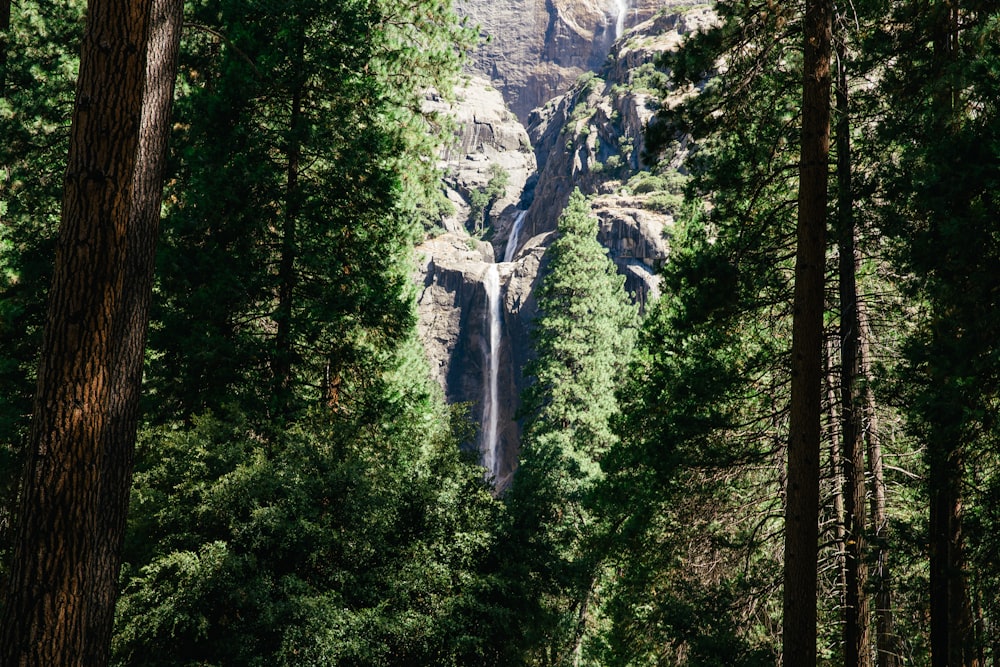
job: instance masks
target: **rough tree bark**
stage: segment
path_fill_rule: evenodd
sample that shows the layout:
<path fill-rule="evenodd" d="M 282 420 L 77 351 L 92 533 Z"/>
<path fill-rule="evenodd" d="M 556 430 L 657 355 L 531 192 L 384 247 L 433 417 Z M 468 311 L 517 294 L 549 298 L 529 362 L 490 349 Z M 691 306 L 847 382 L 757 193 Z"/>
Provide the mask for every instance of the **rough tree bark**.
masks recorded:
<path fill-rule="evenodd" d="M 964 399 L 949 372 L 946 360 L 932 381 L 946 393 L 927 440 L 929 507 L 930 631 L 932 667 L 979 667 L 970 597 L 966 578 L 962 526 L 963 505 L 962 486 L 965 467 L 964 454 L 966 435 L 960 425 L 964 423 Z M 959 47 L 961 9 L 959 2 L 949 1 L 935 6 L 932 40 L 935 58 L 944 73 L 944 84 L 935 92 L 933 101 L 936 113 L 937 132 L 944 137 L 956 135 L 962 111 L 961 90 L 948 77 L 959 55 Z M 956 210 L 969 208 L 969 201 L 953 201 Z"/>
<path fill-rule="evenodd" d="M 825 346 L 824 363 L 827 421 L 827 431 L 825 435 L 829 443 L 829 457 L 831 469 L 832 501 L 834 526 L 833 545 L 836 551 L 839 601 L 842 607 L 845 603 L 844 592 L 846 588 L 846 575 L 843 561 L 845 550 L 846 535 L 844 517 L 844 488 L 841 462 L 842 458 L 841 430 L 843 426 L 838 397 L 839 379 L 835 362 L 837 355 L 837 343 L 828 339 Z"/>
<path fill-rule="evenodd" d="M 893 615 L 888 543 L 889 533 L 886 505 L 886 488 L 875 395 L 870 382 L 873 377 L 871 355 L 872 332 L 864 302 L 860 299 L 857 305 L 858 322 L 860 333 L 859 362 L 861 375 L 864 380 L 862 391 L 864 418 L 864 438 L 871 479 L 871 492 L 869 496 L 869 506 L 871 527 L 869 533 L 872 539 L 873 563 L 871 577 L 875 606 L 876 632 L 876 661 L 878 667 L 899 667 L 902 663 Z"/>
<path fill-rule="evenodd" d="M 860 357 L 861 333 L 858 312 L 857 270 L 859 261 L 856 245 L 856 227 L 853 214 L 852 170 L 846 45 L 841 38 L 837 43 L 838 77 L 836 90 L 837 124 L 837 153 L 839 285 L 841 351 L 841 407 L 843 444 L 845 543 L 845 602 L 843 635 L 845 648 L 844 667 L 871 667 L 870 605 L 866 590 L 868 571 L 864 556 L 866 546 L 865 525 L 864 404 L 861 394 Z"/>
<path fill-rule="evenodd" d="M 816 648 L 819 467 L 822 411 L 824 282 L 830 119 L 832 0 L 807 0 L 804 21 L 804 76 L 793 323 L 791 397 L 784 549 L 783 662 L 787 667 L 799 667 L 816 664 Z"/>
<path fill-rule="evenodd" d="M 131 479 L 139 393 L 160 200 L 161 171 L 169 124 L 181 5 L 175 0 L 116 0 L 90 0 L 82 49 L 56 259 L 40 362 L 28 456 L 9 585 L 0 631 L 0 664 L 13 666 L 100 665 L 107 664 Z M 143 104 L 143 88 L 149 88 L 148 104 Z"/>

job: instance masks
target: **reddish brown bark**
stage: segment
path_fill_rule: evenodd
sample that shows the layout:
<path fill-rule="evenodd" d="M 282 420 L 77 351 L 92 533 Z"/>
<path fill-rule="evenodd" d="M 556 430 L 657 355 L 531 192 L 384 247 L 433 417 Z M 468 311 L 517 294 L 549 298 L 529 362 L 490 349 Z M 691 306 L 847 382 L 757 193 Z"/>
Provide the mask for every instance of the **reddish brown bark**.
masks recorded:
<path fill-rule="evenodd" d="M 9 586 L 0 633 L 0 664 L 30 666 L 107 664 L 130 485 L 145 334 L 160 201 L 160 179 L 172 91 L 180 6 L 173 0 L 153 2 L 157 37 L 149 43 L 150 3 L 142 0 L 90 0 L 82 51 L 56 259 L 40 362 L 30 442 Z M 143 106 L 143 91 L 149 75 L 149 104 Z"/>
<path fill-rule="evenodd" d="M 822 412 L 824 284 L 830 119 L 832 4 L 831 0 L 807 0 L 804 21 L 804 60 L 803 101 L 793 323 L 791 394 L 784 549 L 783 663 L 790 667 L 816 664 L 816 648 L 819 467 Z"/>
<path fill-rule="evenodd" d="M 871 488 L 869 496 L 870 528 L 869 533 L 872 538 L 873 565 L 870 573 L 875 605 L 876 639 L 876 661 L 878 667 L 900 667 L 902 661 L 893 615 L 888 542 L 889 536 L 883 461 L 875 396 L 870 383 L 872 376 L 871 346 L 872 334 L 864 302 L 859 300 L 857 310 L 860 335 L 859 359 L 860 371 L 864 382 L 862 390 L 864 418 L 864 438 L 871 479 Z"/>

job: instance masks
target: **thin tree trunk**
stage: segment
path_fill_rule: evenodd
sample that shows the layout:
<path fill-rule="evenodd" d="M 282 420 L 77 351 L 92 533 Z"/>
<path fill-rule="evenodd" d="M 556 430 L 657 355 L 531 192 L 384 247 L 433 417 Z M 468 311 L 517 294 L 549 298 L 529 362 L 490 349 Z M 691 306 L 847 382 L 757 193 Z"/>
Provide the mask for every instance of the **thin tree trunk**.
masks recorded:
<path fill-rule="evenodd" d="M 179 34 L 179 4 L 173 0 L 153 11 L 148 2 L 136 0 L 91 0 L 83 45 L 53 282 L 42 349 L 26 472 L 0 641 L 0 664 L 26 666 L 107 664 L 131 476 L 146 325 L 159 209 L 159 188 L 172 91 L 176 45 Z M 155 41 L 148 41 L 151 10 L 158 17 Z M 148 76 L 152 104 L 144 109 L 143 90 Z"/>
<path fill-rule="evenodd" d="M 594 584 L 591 579 L 580 603 L 573 645 L 571 664 L 575 667 L 579 667 L 582 662 L 582 646 L 586 632 L 586 628 L 589 618 L 589 608 L 590 594 Z"/>
<path fill-rule="evenodd" d="M 804 21 L 804 59 L 803 102 L 793 325 L 790 424 L 784 546 L 783 661 L 787 667 L 799 667 L 816 664 L 819 460 L 820 456 L 825 253 L 826 247 L 827 181 L 830 134 L 830 72 L 832 17 L 832 2 L 828 0 L 807 0 Z"/>
<path fill-rule="evenodd" d="M 841 392 L 844 478 L 845 554 L 845 612 L 843 633 L 845 649 L 845 667 L 871 667 L 870 608 L 866 591 L 868 572 L 864 559 L 865 544 L 865 480 L 863 434 L 863 401 L 860 388 L 860 325 L 858 316 L 856 228 L 853 215 L 852 173 L 849 96 L 846 68 L 846 45 L 843 38 L 837 41 L 838 79 L 836 91 L 837 121 L 837 150 L 839 283 L 841 354 Z"/>
<path fill-rule="evenodd" d="M 888 525 L 883 461 L 874 391 L 871 386 L 872 371 L 870 343 L 872 334 L 864 304 L 860 299 L 857 305 L 858 324 L 860 333 L 859 364 L 863 386 L 862 395 L 865 422 L 864 431 L 865 445 L 871 477 L 870 510 L 872 549 L 874 553 L 874 570 L 871 575 L 874 592 L 876 627 L 876 654 L 878 667 L 900 667 L 902 663 L 898 639 L 895 634 L 891 590 L 891 572 L 888 560 Z"/>
<path fill-rule="evenodd" d="M 962 396 L 955 395 L 945 398 L 942 413 L 928 438 L 927 451 L 929 467 L 928 484 L 930 499 L 930 627 L 932 667 L 979 667 L 975 649 L 975 635 L 965 568 L 962 527 L 962 481 L 964 474 L 964 432 L 955 426 L 964 423 Z M 960 9 L 957 2 L 946 2 L 937 7 L 932 38 L 935 55 L 947 81 L 959 53 Z M 949 82 L 936 92 L 934 100 L 940 133 L 946 137 L 957 132 L 961 108 L 960 89 Z M 940 387 L 957 394 L 950 377 L 933 378 Z M 953 202 L 956 207 L 963 206 L 963 202 Z"/>
<path fill-rule="evenodd" d="M 6 98 L 7 92 L 6 88 L 7 78 L 7 73 L 8 53 L 10 40 L 8 34 L 10 27 L 12 5 L 11 0 L 0 0 L 0 34 L 0 66 L 0 98 Z"/>
<path fill-rule="evenodd" d="M 276 412 L 283 415 L 290 408 L 292 354 L 292 326 L 293 302 L 296 279 L 295 267 L 297 248 L 296 232 L 300 207 L 299 196 L 299 176 L 301 149 L 299 133 L 301 126 L 303 86 L 299 85 L 293 93 L 289 126 L 289 137 L 286 152 L 287 163 L 285 209 L 283 221 L 278 281 L 278 302 L 275 317 L 277 329 L 272 369 L 275 384 Z"/>
<path fill-rule="evenodd" d="M 837 556 L 838 583 L 839 589 L 839 602 L 842 607 L 845 603 L 844 594 L 846 588 L 846 576 L 843 559 L 845 548 L 846 535 L 845 530 L 842 464 L 841 415 L 838 409 L 837 379 L 834 373 L 834 363 L 835 351 L 833 342 L 828 340 L 825 349 L 825 368 L 828 420 L 828 434 L 832 480 L 832 498 L 835 521 L 835 530 L 834 539 Z"/>

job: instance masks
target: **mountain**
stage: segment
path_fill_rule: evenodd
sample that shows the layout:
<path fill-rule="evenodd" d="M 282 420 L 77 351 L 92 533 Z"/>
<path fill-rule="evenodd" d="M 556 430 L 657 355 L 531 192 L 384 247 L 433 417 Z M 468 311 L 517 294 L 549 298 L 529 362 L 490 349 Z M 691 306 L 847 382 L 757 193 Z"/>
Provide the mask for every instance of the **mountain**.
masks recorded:
<path fill-rule="evenodd" d="M 471 75 L 452 104 L 432 99 L 428 104 L 453 116 L 458 130 L 455 142 L 442 157 L 445 190 L 455 211 L 441 222 L 439 231 L 419 247 L 419 330 L 436 378 L 450 403 L 469 403 L 472 416 L 481 426 L 477 447 L 500 489 L 508 483 L 517 465 L 519 429 L 516 419 L 518 397 L 526 382 L 520 371 L 531 352 L 530 327 L 536 311 L 533 290 L 545 265 L 545 250 L 553 238 L 558 217 L 575 187 L 592 196 L 592 210 L 599 219 L 599 238 L 626 279 L 626 288 L 641 304 L 657 295 L 655 269 L 668 257 L 667 241 L 684 176 L 679 170 L 686 148 L 680 137 L 673 153 L 652 173 L 642 164 L 644 130 L 658 103 L 663 75 L 653 63 L 660 53 L 676 48 L 685 35 L 713 20 L 708 6 L 677 3 L 596 4 L 588 0 L 521 0 L 505 3 L 469 2 L 462 8 L 491 38 L 474 55 Z"/>

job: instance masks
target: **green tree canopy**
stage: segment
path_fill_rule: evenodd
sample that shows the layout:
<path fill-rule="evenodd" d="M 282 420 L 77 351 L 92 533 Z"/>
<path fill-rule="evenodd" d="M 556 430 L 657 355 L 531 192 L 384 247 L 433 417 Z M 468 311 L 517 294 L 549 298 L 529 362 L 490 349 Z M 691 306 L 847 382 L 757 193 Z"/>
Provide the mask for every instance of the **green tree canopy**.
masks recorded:
<path fill-rule="evenodd" d="M 579 664 L 600 610 L 599 590 L 600 564 L 586 544 L 597 532 L 597 519 L 590 508 L 591 494 L 601 476 L 600 460 L 616 440 L 609 422 L 618 412 L 615 390 L 628 361 L 638 323 L 637 308 L 622 289 L 624 281 L 597 240 L 597 222 L 585 197 L 576 189 L 558 221 L 558 235 L 547 253 L 550 259 L 538 289 L 539 316 L 532 332 L 536 357 L 524 370 L 532 383 L 524 393 L 522 407 L 524 429 L 519 466 L 509 493 L 512 553 L 518 555 L 509 565 L 508 575 L 522 587 L 516 595 L 525 595 L 522 642 L 539 664 Z"/>

